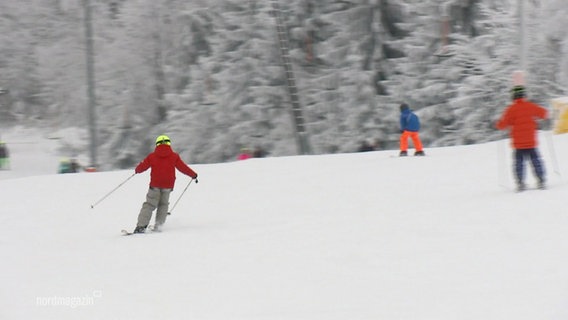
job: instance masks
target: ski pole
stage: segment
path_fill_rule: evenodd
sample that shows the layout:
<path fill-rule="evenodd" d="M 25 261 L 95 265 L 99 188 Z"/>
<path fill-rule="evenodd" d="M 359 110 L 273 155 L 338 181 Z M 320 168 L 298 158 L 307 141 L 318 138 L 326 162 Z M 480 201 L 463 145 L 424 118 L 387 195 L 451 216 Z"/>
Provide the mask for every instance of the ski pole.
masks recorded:
<path fill-rule="evenodd" d="M 192 178 L 186 186 L 174 204 L 172 208 L 168 213 L 168 215 L 171 215 L 171 213 L 175 208 L 182 197 L 184 193 L 185 193 L 189 186 L 195 179 Z"/>
<path fill-rule="evenodd" d="M 548 147 L 552 160 L 553 168 L 554 172 L 559 176 L 561 176 L 558 165 L 556 154 L 552 137 L 552 133 L 553 132 L 549 131 L 545 134 L 547 138 Z"/>
<path fill-rule="evenodd" d="M 505 181 L 506 159 L 506 140 L 502 140 L 497 142 L 497 151 L 498 163 L 497 167 L 498 173 L 498 177 L 499 185 L 507 190 L 507 186 Z"/>
<path fill-rule="evenodd" d="M 108 197 L 109 196 L 119 188 L 123 185 L 135 175 L 137 173 L 134 173 L 112 190 L 95 203 L 91 205 L 91 209 L 92 209 L 98 204 Z"/>

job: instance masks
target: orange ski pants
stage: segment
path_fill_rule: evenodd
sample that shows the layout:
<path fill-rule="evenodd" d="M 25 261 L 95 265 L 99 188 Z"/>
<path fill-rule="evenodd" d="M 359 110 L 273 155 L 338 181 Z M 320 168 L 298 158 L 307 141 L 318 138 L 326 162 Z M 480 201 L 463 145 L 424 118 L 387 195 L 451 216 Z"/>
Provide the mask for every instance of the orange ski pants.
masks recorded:
<path fill-rule="evenodd" d="M 423 151 L 423 146 L 419 136 L 419 133 L 405 130 L 401 135 L 400 140 L 400 150 L 403 151 L 407 151 L 408 147 L 408 139 L 411 138 L 413 142 L 415 148 L 417 152 L 419 151 Z"/>

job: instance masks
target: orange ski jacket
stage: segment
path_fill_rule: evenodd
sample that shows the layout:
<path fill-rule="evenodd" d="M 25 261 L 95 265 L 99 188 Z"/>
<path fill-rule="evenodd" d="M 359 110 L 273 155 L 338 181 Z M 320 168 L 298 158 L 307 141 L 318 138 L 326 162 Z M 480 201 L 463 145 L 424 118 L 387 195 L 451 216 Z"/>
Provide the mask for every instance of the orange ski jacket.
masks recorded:
<path fill-rule="evenodd" d="M 547 110 L 544 108 L 523 98 L 515 99 L 512 104 L 507 107 L 499 121 L 496 124 L 497 129 L 503 130 L 511 127 L 510 137 L 511 136 L 513 147 L 516 149 L 528 149 L 535 148 L 537 145 L 536 132 L 538 127 L 536 121 L 539 119 L 545 119 L 547 116 Z"/>

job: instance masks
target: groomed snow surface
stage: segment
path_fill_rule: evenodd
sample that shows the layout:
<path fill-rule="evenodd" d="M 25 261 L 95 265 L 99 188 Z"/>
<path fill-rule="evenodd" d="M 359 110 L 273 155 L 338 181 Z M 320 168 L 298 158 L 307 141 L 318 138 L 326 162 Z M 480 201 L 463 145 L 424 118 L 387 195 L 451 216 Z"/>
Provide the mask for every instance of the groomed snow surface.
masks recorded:
<path fill-rule="evenodd" d="M 255 159 L 230 163 L 192 166 L 199 174 L 199 184 L 191 184 L 161 232 L 121 237 L 120 229 L 133 229 L 147 189 L 149 172 L 137 175 L 92 209 L 91 205 L 133 174 L 133 170 L 57 175 L 56 142 L 39 136 L 28 143 L 11 144 L 15 136 L 3 135 L 12 153 L 12 171 L 1 171 L 0 240 L 1 264 L 0 319 L 209 319 L 214 320 L 243 319 L 438 320 L 568 319 L 568 185 L 562 175 L 568 159 L 568 135 L 554 136 L 547 132 L 540 133 L 541 151 L 548 173 L 549 189 L 514 193 L 511 175 L 511 151 L 506 141 L 459 147 L 426 149 L 427 157 L 398 158 L 396 150 L 351 154 Z M 171 204 L 175 201 L 190 179 L 179 173 Z M 534 186 L 534 177 L 529 169 L 527 181 Z"/>

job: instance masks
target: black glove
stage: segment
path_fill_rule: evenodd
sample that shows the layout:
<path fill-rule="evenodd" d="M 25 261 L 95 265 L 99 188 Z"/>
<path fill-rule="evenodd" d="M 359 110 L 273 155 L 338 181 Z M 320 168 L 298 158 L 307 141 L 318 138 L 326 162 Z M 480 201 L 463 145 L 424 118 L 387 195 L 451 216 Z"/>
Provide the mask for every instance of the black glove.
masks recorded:
<path fill-rule="evenodd" d="M 195 183 L 199 183 L 198 179 L 197 178 L 197 177 L 194 178 L 195 182 Z"/>

